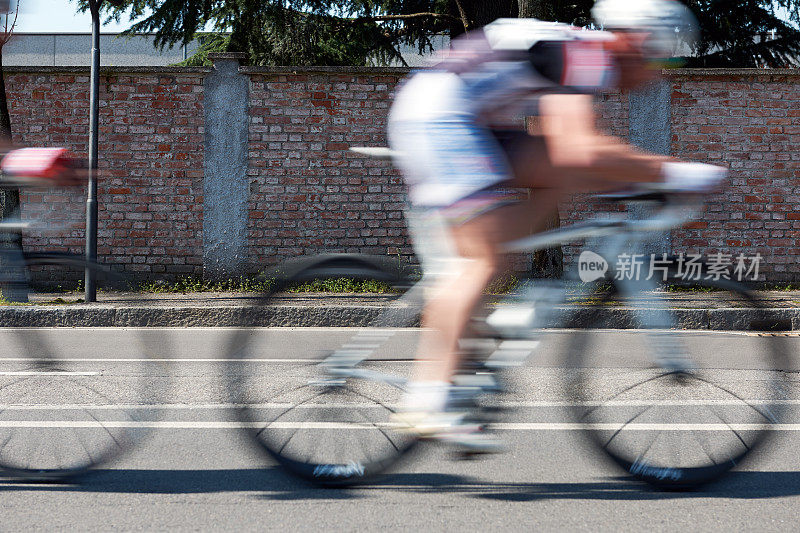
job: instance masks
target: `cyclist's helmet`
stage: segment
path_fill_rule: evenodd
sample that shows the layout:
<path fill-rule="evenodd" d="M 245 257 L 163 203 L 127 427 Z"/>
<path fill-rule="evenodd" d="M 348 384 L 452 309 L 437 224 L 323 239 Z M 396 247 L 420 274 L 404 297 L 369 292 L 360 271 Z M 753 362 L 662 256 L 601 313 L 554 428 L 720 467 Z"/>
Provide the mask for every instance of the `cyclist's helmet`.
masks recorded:
<path fill-rule="evenodd" d="M 650 36 L 644 44 L 643 51 L 647 59 L 654 63 L 669 66 L 678 63 L 673 58 L 690 54 L 697 41 L 698 35 L 698 27 L 697 20 L 689 9 L 678 0 L 597 0 L 592 10 L 592 14 L 597 24 L 604 29 L 614 31 L 641 31 L 650 33 Z"/>

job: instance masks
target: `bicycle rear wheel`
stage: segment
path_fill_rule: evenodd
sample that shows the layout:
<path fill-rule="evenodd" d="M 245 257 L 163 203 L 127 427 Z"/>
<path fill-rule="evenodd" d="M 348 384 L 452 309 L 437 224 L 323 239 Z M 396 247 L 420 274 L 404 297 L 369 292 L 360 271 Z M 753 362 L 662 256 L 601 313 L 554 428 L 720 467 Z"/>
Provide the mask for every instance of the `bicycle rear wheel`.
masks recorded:
<path fill-rule="evenodd" d="M 89 319 L 90 309 L 81 310 L 64 308 L 64 300 L 74 300 L 75 296 L 64 294 L 52 297 L 62 305 L 53 308 L 50 301 L 37 301 L 24 305 L 7 304 L 0 308 L 0 437 L 0 468 L 6 475 L 31 479 L 50 479 L 74 476 L 116 458 L 147 435 L 157 417 L 151 405 L 160 399 L 168 379 L 167 372 L 151 359 L 162 340 L 130 328 L 97 327 L 96 319 Z M 81 279 L 86 269 L 92 270 L 102 285 L 123 282 L 122 278 L 102 265 L 86 262 L 82 258 L 63 254 L 26 254 L 23 262 L 2 260 L 3 274 L 0 290 L 10 289 L 17 295 L 27 281 L 29 270 L 50 270 L 60 279 Z"/>
<path fill-rule="evenodd" d="M 240 405 L 241 419 L 257 446 L 293 475 L 321 485 L 342 485 L 359 483 L 390 468 L 413 448 L 416 439 L 400 431 L 391 417 L 402 394 L 403 374 L 409 371 L 415 341 L 419 311 L 416 301 L 391 291 L 400 290 L 397 270 L 372 257 L 341 255 L 304 259 L 283 265 L 270 291 L 257 299 L 245 315 L 256 328 L 241 328 L 232 337 L 227 375 L 233 402 Z M 319 293 L 287 294 L 288 290 L 322 280 L 341 284 L 381 285 L 389 294 Z M 308 308 L 309 300 L 316 303 L 319 316 L 295 315 L 298 309 Z M 316 326 L 305 329 L 294 346 L 298 331 L 283 325 Z"/>
<path fill-rule="evenodd" d="M 613 286 L 599 289 L 593 309 L 581 311 L 581 328 L 574 333 L 569 351 L 570 393 L 575 401 L 573 411 L 589 439 L 615 463 L 637 478 L 661 487 L 686 488 L 700 485 L 720 477 L 765 443 L 782 420 L 789 404 L 789 384 L 784 373 L 787 368 L 787 352 L 784 338 L 763 332 L 782 328 L 748 291 L 732 281 L 704 281 L 691 283 L 694 288 L 713 292 L 714 301 L 741 317 L 735 331 L 641 330 L 641 322 L 632 314 L 628 331 L 604 331 L 605 309 L 622 305 L 644 312 L 657 304 L 646 294 L 637 302 L 622 302 Z M 682 371 L 656 362 L 655 353 L 689 360 L 689 369 Z M 671 311 L 673 319 L 702 320 L 703 316 L 714 320 L 714 312 L 687 309 L 679 312 Z M 687 285 L 682 279 L 670 279 L 666 284 L 677 290 Z"/>

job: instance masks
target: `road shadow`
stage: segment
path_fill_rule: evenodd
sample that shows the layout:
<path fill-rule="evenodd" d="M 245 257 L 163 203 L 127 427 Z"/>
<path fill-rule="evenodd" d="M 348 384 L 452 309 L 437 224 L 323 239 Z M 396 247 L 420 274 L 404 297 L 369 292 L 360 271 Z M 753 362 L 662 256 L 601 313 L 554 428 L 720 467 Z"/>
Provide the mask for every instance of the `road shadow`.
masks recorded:
<path fill-rule="evenodd" d="M 323 490 L 288 476 L 278 467 L 261 468 L 190 470 L 144 469 L 98 469 L 78 477 L 56 482 L 34 482 L 11 479 L 0 479 L 0 491 L 67 492 L 109 494 L 203 494 L 249 492 L 261 496 L 265 493 L 292 494 L 297 499 L 339 499 L 356 497 L 355 492 L 348 491 Z"/>
<path fill-rule="evenodd" d="M 693 491 L 663 491 L 625 477 L 609 477 L 587 482 L 533 483 L 492 482 L 464 476 L 435 473 L 397 473 L 382 477 L 371 483 L 352 488 L 319 488 L 289 476 L 277 467 L 263 468 L 204 470 L 170 470 L 106 469 L 94 471 L 74 480 L 58 483 L 36 483 L 7 480 L 0 482 L 0 490 L 16 491 L 139 494 L 203 494 L 243 492 L 268 500 L 346 500 L 379 496 L 386 491 L 401 491 L 415 493 L 443 493 L 504 502 L 528 502 L 544 500 L 563 500 L 650 501 L 694 498 L 765 499 L 800 495 L 800 472 L 733 472 L 718 482 Z"/>
<path fill-rule="evenodd" d="M 517 483 L 489 482 L 458 476 L 432 476 L 427 474 L 397 474 L 386 478 L 368 487 L 368 490 L 397 489 L 419 492 L 446 492 L 490 500 L 513 502 L 528 502 L 540 500 L 561 500 L 565 499 L 586 500 L 631 501 L 722 498 L 729 499 L 767 499 L 800 495 L 800 472 L 734 472 L 718 481 L 693 490 L 679 491 L 668 491 L 659 489 L 625 476 L 602 478 L 596 481 L 552 483 L 546 482 Z"/>
<path fill-rule="evenodd" d="M 565 499 L 619 501 L 649 501 L 691 499 L 768 499 L 800 495 L 800 472 L 738 472 L 731 474 L 719 481 L 692 490 L 674 491 L 659 489 L 627 477 L 615 478 L 611 477 L 594 482 L 572 483 L 552 483 L 494 484 L 490 490 L 479 490 L 475 492 L 474 497 L 491 500 L 513 502 L 529 502 L 543 500 Z"/>

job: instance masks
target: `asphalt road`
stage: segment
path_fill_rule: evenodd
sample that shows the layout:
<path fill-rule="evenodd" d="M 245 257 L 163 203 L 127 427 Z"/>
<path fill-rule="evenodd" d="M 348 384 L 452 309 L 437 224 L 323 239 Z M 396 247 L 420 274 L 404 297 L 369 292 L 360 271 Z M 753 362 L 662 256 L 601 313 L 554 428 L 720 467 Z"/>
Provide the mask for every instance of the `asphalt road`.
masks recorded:
<path fill-rule="evenodd" d="M 110 433 L 148 431 L 148 437 L 131 453 L 72 483 L 24 483 L 11 479 L 0 483 L 3 494 L 3 529 L 160 530 L 379 530 L 540 529 L 551 530 L 795 530 L 800 492 L 800 460 L 796 452 L 800 431 L 795 372 L 789 372 L 784 405 L 791 411 L 770 447 L 720 482 L 692 492 L 661 492 L 623 476 L 589 448 L 580 433 L 571 428 L 561 381 L 564 363 L 559 357 L 568 333 L 553 335 L 527 367 L 515 372 L 511 387 L 518 392 L 502 399 L 514 407 L 504 420 L 507 453 L 478 461 L 454 461 L 447 447 L 428 445 L 400 469 L 366 486 L 349 489 L 319 489 L 293 479 L 269 463 L 240 430 L 222 373 L 228 372 L 264 385 L 264 401 L 277 397 L 272 392 L 291 390 L 290 381 L 310 369 L 302 360 L 315 358 L 325 348 L 349 338 L 354 331 L 326 329 L 250 331 L 261 347 L 254 361 L 225 361 L 232 344 L 230 330 L 103 330 L 61 329 L 34 336 L 29 331 L 0 331 L 0 457 L 18 454 L 22 463 L 46 458 L 47 445 L 28 444 L 43 434 L 66 450 L 93 444 L 91 433 L 80 433 L 99 419 L 113 427 Z M 738 333 L 683 333 L 686 344 L 723 382 L 756 399 L 771 369 L 769 362 L 753 361 L 754 348 L 765 339 Z M 607 332 L 593 339 L 591 354 L 604 354 L 604 362 L 591 360 L 591 386 L 599 393 L 624 383 L 623 368 L 636 364 L 641 344 L 636 332 Z M 394 334 L 370 366 L 380 371 L 407 374 L 415 331 Z M 64 360 L 43 370 L 30 358 L 47 351 L 58 352 Z M 704 394 L 709 391 L 686 388 L 684 398 L 656 398 L 664 404 L 694 406 L 690 393 Z M 642 397 L 618 397 L 614 409 L 627 409 L 658 391 L 649 388 Z M 786 338 L 790 370 L 796 370 L 799 338 Z M 717 401 L 724 416 L 733 407 L 729 397 L 702 398 Z M 239 351 L 233 359 L 243 359 L 247 352 Z"/>

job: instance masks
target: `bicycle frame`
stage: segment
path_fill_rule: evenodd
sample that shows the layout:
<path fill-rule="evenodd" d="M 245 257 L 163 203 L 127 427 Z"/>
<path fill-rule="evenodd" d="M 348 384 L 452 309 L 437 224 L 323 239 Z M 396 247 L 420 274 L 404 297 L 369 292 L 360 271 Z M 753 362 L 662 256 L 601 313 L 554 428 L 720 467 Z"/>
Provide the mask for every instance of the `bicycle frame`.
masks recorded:
<path fill-rule="evenodd" d="M 503 248 L 507 252 L 530 252 L 579 240 L 596 237 L 608 238 L 599 253 L 610 265 L 616 264 L 610 260 L 629 248 L 638 249 L 656 233 L 679 227 L 692 219 L 702 205 L 700 199 L 695 197 L 667 200 L 662 207 L 648 219 L 636 220 L 619 218 L 587 221 L 563 228 L 552 230 L 507 243 Z M 407 214 L 408 224 L 416 238 L 415 247 L 423 267 L 423 277 L 398 300 L 402 304 L 424 302 L 424 294 L 438 277 L 452 271 L 462 259 L 457 257 L 450 245 L 444 220 L 434 212 L 409 210 Z M 691 362 L 663 332 L 676 326 L 664 302 L 656 297 L 654 307 L 638 310 L 643 328 L 650 331 L 655 363 L 668 371 L 683 372 L 691 369 Z M 354 378 L 378 381 L 401 388 L 406 384 L 405 378 L 358 367 L 359 363 L 367 359 L 371 351 L 368 346 L 374 343 L 374 337 L 368 336 L 360 346 L 358 334 L 355 340 L 326 358 L 322 365 L 329 375 L 340 380 Z M 653 280 L 619 278 L 615 281 L 623 296 L 633 298 L 640 294 L 657 289 L 657 283 Z M 520 349 L 520 340 L 504 341 L 514 355 L 510 358 L 495 358 L 496 367 L 518 366 L 523 364 L 532 350 Z M 522 294 L 522 302 L 533 303 L 532 293 Z M 594 285 L 586 283 L 583 296 L 588 295 Z M 538 332 L 546 324 L 538 323 L 532 328 Z M 375 327 L 388 327 L 391 323 L 375 323 Z M 498 351 L 504 349 L 501 341 Z"/>
<path fill-rule="evenodd" d="M 608 237 L 598 253 L 612 269 L 621 253 L 626 250 L 637 250 L 656 233 L 670 230 L 682 226 L 696 215 L 702 207 L 701 199 L 692 195 L 681 198 L 666 199 L 661 209 L 648 218 L 640 220 L 632 220 L 619 218 L 607 220 L 593 220 L 560 229 L 556 229 L 507 243 L 504 248 L 506 252 L 530 252 L 574 241 L 595 237 Z M 642 329 L 646 330 L 653 349 L 652 353 L 655 363 L 665 370 L 676 372 L 687 372 L 693 368 L 691 360 L 670 336 L 663 332 L 676 328 L 676 324 L 663 298 L 652 298 L 650 307 L 636 309 Z M 622 296 L 632 300 L 644 293 L 657 294 L 657 280 L 613 275 L 615 283 Z M 594 287 L 591 283 L 583 283 L 578 299 L 588 297 Z M 527 358 L 527 354 L 523 359 L 510 364 L 521 365 Z M 538 330 L 547 326 L 540 321 L 536 325 Z"/>

